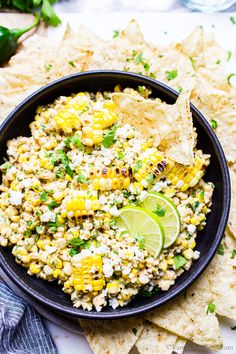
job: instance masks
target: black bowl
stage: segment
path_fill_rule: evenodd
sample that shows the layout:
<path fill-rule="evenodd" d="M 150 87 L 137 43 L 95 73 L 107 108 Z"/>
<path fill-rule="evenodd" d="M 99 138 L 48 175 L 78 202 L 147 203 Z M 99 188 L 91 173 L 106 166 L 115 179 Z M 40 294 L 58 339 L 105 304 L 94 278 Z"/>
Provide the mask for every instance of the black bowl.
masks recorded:
<path fill-rule="evenodd" d="M 62 292 L 61 287 L 54 282 L 48 282 L 27 274 L 26 269 L 16 263 L 10 249 L 0 247 L 0 265 L 8 276 L 21 288 L 30 295 L 53 310 L 59 311 L 67 314 L 90 319 L 103 319 L 120 318 L 139 314 L 159 307 L 177 296 L 196 280 L 211 261 L 220 243 L 226 226 L 230 204 L 230 184 L 228 168 L 222 148 L 214 132 L 204 117 L 195 107 L 191 104 L 193 119 L 198 135 L 198 148 L 211 155 L 211 163 L 205 176 L 205 181 L 212 181 L 215 185 L 213 199 L 212 210 L 208 217 L 207 224 L 203 231 L 198 233 L 196 247 L 201 253 L 201 257 L 195 261 L 189 271 L 184 272 L 167 292 L 161 292 L 149 298 L 136 297 L 125 307 L 114 310 L 107 307 L 100 313 L 73 308 L 72 303 L 69 296 Z M 100 90 L 113 90 L 116 84 L 121 84 L 123 88 L 144 85 L 149 86 L 152 90 L 152 96 L 157 97 L 170 104 L 174 104 L 179 94 L 160 82 L 135 74 L 116 71 L 96 71 L 77 74 L 60 79 L 42 88 L 31 95 L 20 104 L 16 108 L 7 118 L 0 129 L 0 164 L 6 155 L 6 141 L 21 135 L 30 137 L 29 123 L 33 120 L 37 106 L 51 102 L 60 95 L 69 95 L 74 92 L 83 91 L 96 92 Z"/>

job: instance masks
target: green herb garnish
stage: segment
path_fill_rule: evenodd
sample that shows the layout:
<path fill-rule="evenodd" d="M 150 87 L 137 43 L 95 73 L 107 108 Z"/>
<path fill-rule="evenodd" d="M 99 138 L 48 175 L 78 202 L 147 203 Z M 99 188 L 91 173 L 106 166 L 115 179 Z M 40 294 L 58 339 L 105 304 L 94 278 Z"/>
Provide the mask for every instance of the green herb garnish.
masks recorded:
<path fill-rule="evenodd" d="M 47 72 L 48 72 L 52 69 L 52 65 L 50 64 L 48 64 L 44 66 L 46 71 Z"/>
<path fill-rule="evenodd" d="M 181 255 L 175 255 L 173 259 L 174 260 L 174 264 L 177 270 L 183 267 L 187 262 L 187 260 Z"/>
<path fill-rule="evenodd" d="M 234 16 L 230 16 L 230 18 L 229 18 L 231 23 L 234 24 L 236 24 L 236 20 Z"/>
<path fill-rule="evenodd" d="M 79 150 L 83 150 L 84 148 L 84 146 L 81 141 L 78 134 L 76 132 L 73 137 L 71 139 L 71 143 L 76 146 Z"/>
<path fill-rule="evenodd" d="M 165 216 L 165 213 L 167 211 L 158 204 L 156 205 L 156 209 L 157 210 L 153 211 L 157 216 L 161 217 Z"/>
<path fill-rule="evenodd" d="M 221 244 L 220 244 L 217 250 L 217 254 L 222 255 L 223 257 L 224 253 L 224 246 Z"/>
<path fill-rule="evenodd" d="M 235 76 L 235 75 L 236 74 L 232 73 L 228 75 L 227 80 L 228 83 L 231 87 L 231 78 Z"/>
<path fill-rule="evenodd" d="M 236 249 L 234 249 L 231 254 L 231 259 L 235 258 L 236 256 Z"/>
<path fill-rule="evenodd" d="M 218 123 L 213 119 L 210 119 L 210 123 L 213 129 L 216 129 L 218 127 Z"/>
<path fill-rule="evenodd" d="M 44 192 L 40 193 L 40 199 L 42 202 L 46 202 L 48 199 L 48 193 L 47 192 Z"/>
<path fill-rule="evenodd" d="M 216 306 L 212 303 L 208 303 L 207 310 L 207 314 L 210 313 L 214 313 L 215 309 Z"/>
<path fill-rule="evenodd" d="M 115 138 L 115 134 L 117 129 L 117 127 L 115 124 L 108 132 L 105 136 L 102 142 L 102 144 L 105 148 L 109 148 L 110 147 L 116 142 Z"/>
<path fill-rule="evenodd" d="M 68 64 L 72 66 L 72 67 L 76 67 L 76 63 L 75 65 L 74 61 L 68 61 Z"/>
<path fill-rule="evenodd" d="M 114 38 L 118 37 L 120 33 L 119 34 L 119 30 L 114 30 L 113 33 L 113 38 Z"/>
<path fill-rule="evenodd" d="M 135 165 L 133 171 L 135 174 L 142 166 L 142 162 L 140 159 Z"/>
<path fill-rule="evenodd" d="M 146 179 L 148 183 L 149 182 L 152 182 L 154 179 L 154 174 L 153 173 L 149 173 Z"/>
<path fill-rule="evenodd" d="M 178 75 L 178 71 L 179 70 L 175 69 L 171 71 L 166 71 L 166 77 L 168 81 L 175 79 Z"/>
<path fill-rule="evenodd" d="M 89 178 L 85 177 L 81 172 L 77 179 L 78 184 L 79 183 L 82 183 L 87 184 L 88 183 L 88 179 Z"/>
<path fill-rule="evenodd" d="M 52 201 L 48 204 L 48 208 L 50 211 L 59 206 L 59 204 L 56 204 L 58 203 L 54 200 Z"/>

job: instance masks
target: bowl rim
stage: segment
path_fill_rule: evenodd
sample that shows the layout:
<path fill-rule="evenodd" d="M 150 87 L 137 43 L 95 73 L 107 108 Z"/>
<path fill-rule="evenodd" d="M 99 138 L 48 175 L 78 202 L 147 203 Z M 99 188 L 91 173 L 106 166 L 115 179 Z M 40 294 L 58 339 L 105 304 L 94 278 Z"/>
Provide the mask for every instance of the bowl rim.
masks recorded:
<path fill-rule="evenodd" d="M 0 249 L 0 266 L 11 280 L 24 291 L 32 297 L 56 311 L 81 318 L 102 320 L 107 319 L 118 319 L 138 315 L 155 309 L 165 304 L 184 292 L 203 272 L 207 267 L 213 258 L 223 237 L 229 215 L 231 195 L 230 180 L 229 171 L 224 152 L 218 139 L 211 126 L 201 112 L 190 102 L 190 110 L 197 118 L 199 123 L 205 128 L 217 154 L 217 158 L 222 172 L 224 193 L 223 196 L 223 210 L 215 237 L 207 254 L 203 262 L 199 266 L 194 274 L 193 273 L 179 285 L 177 290 L 171 294 L 165 299 L 160 298 L 152 303 L 145 304 L 134 309 L 123 308 L 121 313 L 118 308 L 113 312 L 92 312 L 73 307 L 69 308 L 65 305 L 60 305 L 38 293 L 32 286 L 21 282 L 21 277 L 14 277 L 9 266 L 4 261 L 2 254 L 2 246 Z M 43 92 L 52 90 L 62 83 L 68 82 L 78 77 L 105 76 L 116 76 L 118 81 L 126 78 L 136 81 L 137 85 L 139 80 L 141 84 L 156 86 L 157 90 L 161 90 L 172 99 L 178 99 L 179 93 L 172 88 L 161 82 L 156 80 L 139 74 L 116 70 L 92 70 L 66 76 L 58 79 L 40 88 L 32 93 L 19 103 L 14 110 L 10 112 L 0 127 L 0 136 L 4 133 L 16 113 L 20 111 L 33 99 L 38 96 Z"/>

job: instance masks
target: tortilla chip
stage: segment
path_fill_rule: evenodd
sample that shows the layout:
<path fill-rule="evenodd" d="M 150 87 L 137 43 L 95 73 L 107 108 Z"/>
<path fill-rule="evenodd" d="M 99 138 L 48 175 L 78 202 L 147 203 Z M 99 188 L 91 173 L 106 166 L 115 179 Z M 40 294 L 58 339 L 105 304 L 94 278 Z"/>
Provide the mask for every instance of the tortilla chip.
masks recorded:
<path fill-rule="evenodd" d="M 222 243 L 224 251 L 224 255 L 217 254 L 207 270 L 209 274 L 210 284 L 213 295 L 213 302 L 215 305 L 217 314 L 232 319 L 236 320 L 236 278 L 235 274 L 236 270 L 236 255 L 233 257 L 233 251 L 236 251 L 236 241 L 228 231 L 226 231 L 225 237 Z"/>
<path fill-rule="evenodd" d="M 176 342 L 174 346 L 173 353 L 180 354 L 182 354 L 184 351 L 186 343 L 186 340 L 184 338 L 178 337 L 177 338 Z"/>
<path fill-rule="evenodd" d="M 234 236 L 236 239 L 236 171 L 232 169 L 230 169 L 231 188 L 231 204 L 229 217 L 228 222 L 228 226 L 231 232 Z"/>
<path fill-rule="evenodd" d="M 103 320 L 80 320 L 80 324 L 85 336 L 88 341 L 90 346 L 95 354 L 118 354 L 116 353 L 128 354 L 138 339 L 142 331 L 143 326 L 142 319 L 132 318 L 128 318 L 126 319 L 101 321 Z"/>
<path fill-rule="evenodd" d="M 213 296 L 210 290 L 209 279 L 206 272 L 196 281 L 194 285 L 189 288 L 186 292 L 186 294 L 179 297 L 177 299 L 155 311 L 146 315 L 146 319 L 171 332 L 179 336 L 189 340 L 199 345 L 205 346 L 214 350 L 219 350 L 222 346 L 222 342 L 219 324 L 215 313 L 207 312 L 208 304 L 213 302 Z"/>
<path fill-rule="evenodd" d="M 140 354 L 171 354 L 177 339 L 177 336 L 147 321 L 143 325 L 143 329 L 141 334 L 139 338 L 135 344 Z"/>
<path fill-rule="evenodd" d="M 116 106 L 116 111 L 121 122 L 131 124 L 147 138 L 154 135 L 154 143 L 157 147 L 160 144 L 161 151 L 162 149 L 168 157 L 181 164 L 187 165 L 191 165 L 193 161 L 193 153 L 194 139 L 193 126 L 189 103 L 188 93 L 182 93 L 179 97 L 174 105 L 168 105 L 158 99 L 145 99 L 140 96 L 140 99 L 135 95 L 124 93 L 116 93 L 112 95 Z"/>
<path fill-rule="evenodd" d="M 161 149 L 165 152 L 166 156 L 179 163 L 185 165 L 191 165 L 193 162 L 194 135 L 194 131 L 193 127 L 192 116 L 190 111 L 189 94 L 188 92 L 184 92 L 180 94 L 176 102 L 172 107 L 173 113 L 175 116 L 175 123 L 172 127 L 172 129 L 168 135 L 168 136 L 161 140 Z"/>

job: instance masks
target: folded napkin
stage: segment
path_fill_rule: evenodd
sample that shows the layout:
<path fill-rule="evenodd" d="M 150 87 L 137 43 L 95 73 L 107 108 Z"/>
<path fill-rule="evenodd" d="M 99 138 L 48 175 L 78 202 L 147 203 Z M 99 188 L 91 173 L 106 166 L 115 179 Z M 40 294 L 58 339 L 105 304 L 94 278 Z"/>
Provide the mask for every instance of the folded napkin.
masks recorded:
<path fill-rule="evenodd" d="M 15 294 L 12 291 L 7 285 L 0 281 L 0 354 L 57 354 L 58 352 L 49 332 L 43 323 L 41 317 L 24 301 Z"/>

